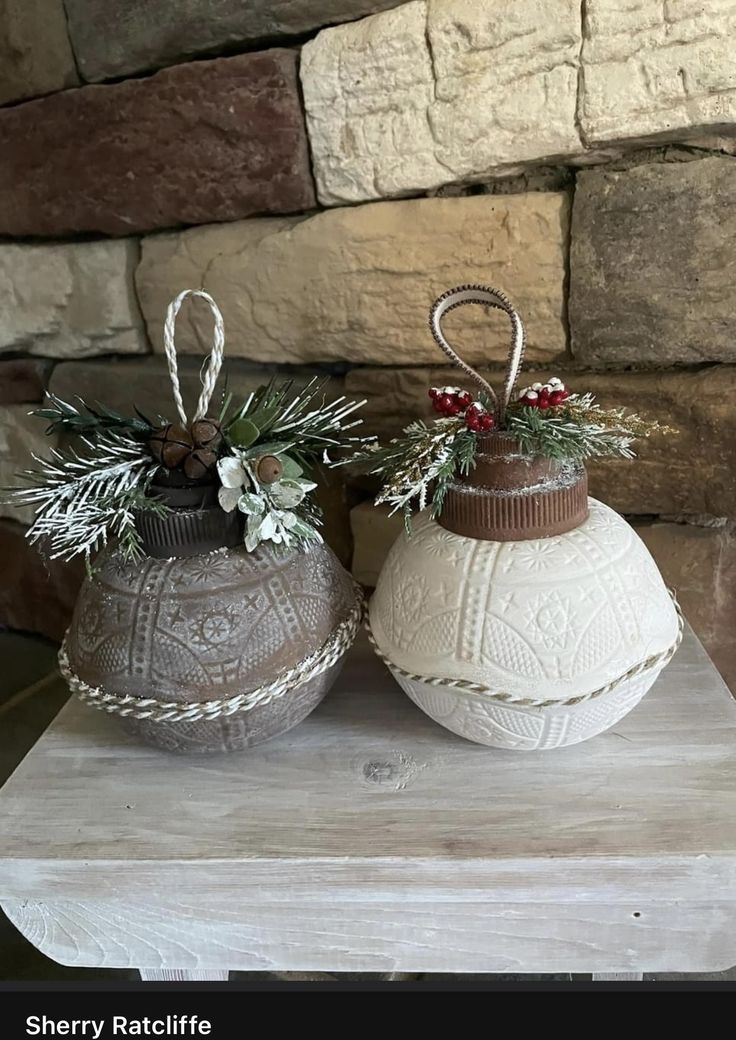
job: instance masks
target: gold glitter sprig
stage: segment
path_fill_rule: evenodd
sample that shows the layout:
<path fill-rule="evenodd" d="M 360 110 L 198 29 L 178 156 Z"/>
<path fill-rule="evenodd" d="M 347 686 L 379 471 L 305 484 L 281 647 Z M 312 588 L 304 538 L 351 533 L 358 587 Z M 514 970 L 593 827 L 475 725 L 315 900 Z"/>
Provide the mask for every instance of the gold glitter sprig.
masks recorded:
<path fill-rule="evenodd" d="M 592 394 L 577 395 L 573 394 L 562 404 L 544 410 L 519 403 L 509 409 L 507 423 L 509 431 L 518 437 L 522 448 L 526 453 L 543 455 L 550 458 L 581 460 L 598 456 L 633 458 L 635 454 L 631 446 L 634 440 L 657 434 L 670 435 L 679 432 L 672 427 L 645 419 L 635 413 L 627 414 L 624 408 L 603 409 L 596 403 Z"/>

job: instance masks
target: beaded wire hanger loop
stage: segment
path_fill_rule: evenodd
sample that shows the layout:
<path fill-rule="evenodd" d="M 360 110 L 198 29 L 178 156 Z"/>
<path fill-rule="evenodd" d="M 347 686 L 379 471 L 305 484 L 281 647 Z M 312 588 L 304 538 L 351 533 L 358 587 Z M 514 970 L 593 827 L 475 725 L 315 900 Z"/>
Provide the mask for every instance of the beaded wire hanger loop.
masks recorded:
<path fill-rule="evenodd" d="M 469 377 L 488 398 L 492 408 L 497 428 L 501 427 L 521 368 L 526 344 L 526 333 L 519 314 L 513 304 L 501 290 L 479 285 L 464 285 L 447 291 L 437 298 L 430 311 L 429 324 L 435 342 L 451 361 Z M 498 395 L 492 387 L 474 368 L 464 361 L 448 342 L 441 328 L 442 319 L 449 311 L 467 304 L 475 304 L 502 310 L 510 318 L 512 333 L 502 394 Z"/>

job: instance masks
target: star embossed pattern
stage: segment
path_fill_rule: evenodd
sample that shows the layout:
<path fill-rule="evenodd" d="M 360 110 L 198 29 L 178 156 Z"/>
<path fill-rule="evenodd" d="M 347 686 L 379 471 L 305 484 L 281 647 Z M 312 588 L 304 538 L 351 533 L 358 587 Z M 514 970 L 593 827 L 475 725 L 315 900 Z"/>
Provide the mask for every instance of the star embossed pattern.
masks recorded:
<path fill-rule="evenodd" d="M 571 602 L 569 598 L 553 591 L 535 597 L 527 602 L 525 620 L 527 626 L 537 640 L 548 650 L 564 650 L 575 636 L 570 624 L 571 616 Z"/>

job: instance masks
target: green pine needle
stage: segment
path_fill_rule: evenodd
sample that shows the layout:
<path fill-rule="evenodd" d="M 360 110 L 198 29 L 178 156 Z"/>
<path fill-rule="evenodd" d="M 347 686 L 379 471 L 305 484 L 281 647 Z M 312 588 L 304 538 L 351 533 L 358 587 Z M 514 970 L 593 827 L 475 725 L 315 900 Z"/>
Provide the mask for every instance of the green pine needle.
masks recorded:
<path fill-rule="evenodd" d="M 510 408 L 507 414 L 507 429 L 517 437 L 524 452 L 531 455 L 540 455 L 557 460 L 582 461 L 594 457 L 616 457 L 630 459 L 636 455 L 631 446 L 635 441 L 656 434 L 668 435 L 678 432 L 671 427 L 627 411 L 623 408 L 604 408 L 597 404 L 593 394 L 573 394 L 561 405 L 544 410 L 515 403 Z"/>
<path fill-rule="evenodd" d="M 108 431 L 91 440 L 82 437 L 79 447 L 62 450 L 52 449 L 49 458 L 33 457 L 37 467 L 19 475 L 28 486 L 7 489 L 7 499 L 17 505 L 33 505 L 37 514 L 26 535 L 32 543 L 40 543 L 49 558 L 69 560 L 81 555 L 87 560 L 113 537 L 120 538 L 123 553 L 133 560 L 141 555 L 140 544 L 134 524 L 135 510 L 148 509 L 158 512 L 165 507 L 147 497 L 147 491 L 158 465 L 138 441 L 124 433 Z"/>
<path fill-rule="evenodd" d="M 153 430 L 153 424 L 140 413 L 135 417 L 123 416 L 116 412 L 98 404 L 94 408 L 78 397 L 79 407 L 64 401 L 53 394 L 47 393 L 48 405 L 32 412 L 34 416 L 48 420 L 47 434 L 65 433 L 89 437 L 94 437 L 106 431 L 114 430 L 126 433 L 139 438 L 148 438 Z"/>
<path fill-rule="evenodd" d="M 334 464 L 326 452 L 348 445 L 365 444 L 370 438 L 345 435 L 363 422 L 351 417 L 366 401 L 349 401 L 343 395 L 332 401 L 326 401 L 325 390 L 330 379 L 314 377 L 303 389 L 294 389 L 292 381 L 278 383 L 274 377 L 269 383 L 248 395 L 244 402 L 224 419 L 224 428 L 228 442 L 234 448 L 257 448 L 262 445 L 271 453 L 286 451 L 307 471 L 319 459 L 330 465 Z"/>

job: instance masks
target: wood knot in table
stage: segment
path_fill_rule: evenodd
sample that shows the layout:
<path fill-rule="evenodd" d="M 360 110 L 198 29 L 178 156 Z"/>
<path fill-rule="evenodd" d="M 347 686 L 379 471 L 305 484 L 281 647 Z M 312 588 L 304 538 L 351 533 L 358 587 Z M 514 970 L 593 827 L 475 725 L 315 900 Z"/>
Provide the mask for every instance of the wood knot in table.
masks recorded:
<path fill-rule="evenodd" d="M 418 763 L 414 757 L 404 752 L 396 750 L 389 750 L 361 756 L 355 760 L 354 765 L 363 783 L 368 786 L 388 790 L 400 791 L 410 785 L 418 774 L 426 767 L 426 763 Z"/>

